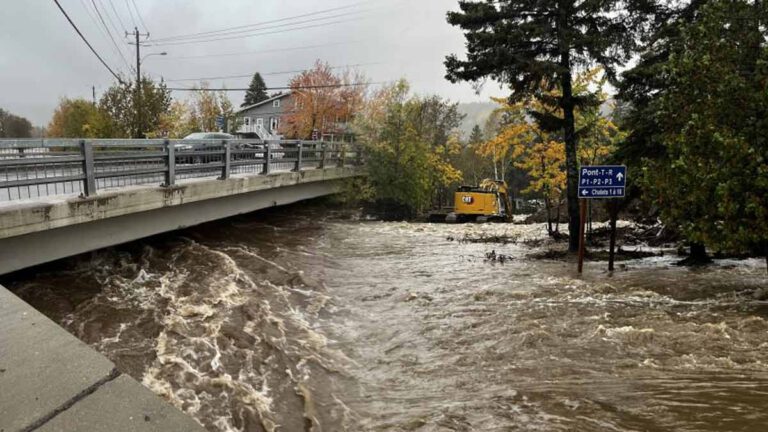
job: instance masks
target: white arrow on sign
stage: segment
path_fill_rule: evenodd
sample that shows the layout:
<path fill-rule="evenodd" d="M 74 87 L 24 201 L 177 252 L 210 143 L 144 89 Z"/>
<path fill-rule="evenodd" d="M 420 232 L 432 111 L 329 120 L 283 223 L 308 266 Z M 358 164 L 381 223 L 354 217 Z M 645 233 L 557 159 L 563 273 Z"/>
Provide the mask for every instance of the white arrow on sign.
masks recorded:
<path fill-rule="evenodd" d="M 617 178 L 620 183 L 624 177 L 624 176 L 620 171 L 617 175 Z"/>
<path fill-rule="evenodd" d="M 589 194 L 588 190 L 584 189 L 582 192 L 582 195 L 586 195 L 585 196 Z"/>

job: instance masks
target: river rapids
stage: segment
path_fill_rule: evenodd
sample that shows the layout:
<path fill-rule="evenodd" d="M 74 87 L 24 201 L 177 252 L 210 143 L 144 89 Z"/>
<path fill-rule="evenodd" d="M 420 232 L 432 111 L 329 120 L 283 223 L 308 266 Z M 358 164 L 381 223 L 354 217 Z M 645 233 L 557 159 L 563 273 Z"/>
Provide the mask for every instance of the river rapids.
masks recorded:
<path fill-rule="evenodd" d="M 502 244 L 462 242 L 465 237 L 506 235 L 524 240 L 545 238 L 543 225 L 438 225 L 355 220 L 312 204 L 247 215 L 76 257 L 9 277 L 1 281 L 28 302 L 115 362 L 117 367 L 213 431 L 765 431 L 768 423 L 768 303 L 763 300 L 768 287 L 763 260 L 719 260 L 712 266 L 695 269 L 675 267 L 673 255 L 624 261 L 612 275 L 605 271 L 605 262 L 587 263 L 584 276 L 577 276 L 574 263 L 527 258 L 541 247 L 521 242 Z M 491 251 L 511 257 L 502 264 L 485 259 Z"/>

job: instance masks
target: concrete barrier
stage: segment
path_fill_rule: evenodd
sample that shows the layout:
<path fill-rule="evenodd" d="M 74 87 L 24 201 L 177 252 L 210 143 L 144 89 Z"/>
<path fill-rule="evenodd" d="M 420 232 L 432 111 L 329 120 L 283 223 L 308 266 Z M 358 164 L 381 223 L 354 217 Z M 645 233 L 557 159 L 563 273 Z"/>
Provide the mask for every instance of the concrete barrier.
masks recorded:
<path fill-rule="evenodd" d="M 65 431 L 153 432 L 157 431 L 200 432 L 204 430 L 197 422 L 163 400 L 134 380 L 116 370 L 113 363 L 64 330 L 0 285 L 0 432 Z"/>

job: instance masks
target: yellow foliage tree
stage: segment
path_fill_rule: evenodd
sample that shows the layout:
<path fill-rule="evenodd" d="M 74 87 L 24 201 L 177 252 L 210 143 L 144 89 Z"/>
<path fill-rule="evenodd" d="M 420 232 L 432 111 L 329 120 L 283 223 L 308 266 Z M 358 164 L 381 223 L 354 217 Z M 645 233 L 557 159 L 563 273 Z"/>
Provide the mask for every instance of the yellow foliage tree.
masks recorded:
<path fill-rule="evenodd" d="M 188 106 L 189 110 L 189 127 L 191 132 L 209 132 L 218 130 L 216 118 L 223 115 L 226 123 L 233 124 L 233 105 L 224 91 L 215 92 L 210 90 L 207 82 L 201 82 L 199 86 L 195 86 Z"/>
<path fill-rule="evenodd" d="M 83 99 L 69 99 L 65 98 L 60 101 L 46 130 L 47 137 L 76 138 L 108 138 L 113 137 L 113 123 L 107 113 L 103 112 L 91 102 Z"/>
<path fill-rule="evenodd" d="M 566 182 L 565 163 L 565 145 L 563 141 L 554 140 L 542 133 L 539 141 L 527 147 L 515 165 L 525 171 L 531 179 L 529 186 L 522 191 L 526 193 L 539 192 L 543 198 L 547 214 L 547 224 L 549 233 L 552 234 L 559 231 L 560 209 L 565 197 Z M 556 208 L 555 223 L 554 229 L 553 227 L 552 207 Z"/>
<path fill-rule="evenodd" d="M 157 130 L 147 134 L 147 138 L 160 138 L 179 139 L 199 129 L 193 121 L 190 106 L 184 101 L 176 100 L 172 102 L 168 111 L 160 116 Z"/>
<path fill-rule="evenodd" d="M 462 173 L 451 164 L 450 157 L 461 151 L 460 139 L 454 131 L 458 128 L 461 118 L 456 105 L 435 96 L 424 97 L 410 95 L 410 88 L 406 81 L 401 81 L 376 92 L 362 107 L 355 119 L 354 127 L 358 138 L 366 147 L 368 179 L 372 188 L 373 200 L 393 210 L 399 209 L 407 218 L 422 213 L 435 204 L 434 199 L 454 183 L 458 183 L 462 177 Z"/>
<path fill-rule="evenodd" d="M 526 172 L 530 179 L 530 185 L 521 192 L 541 194 L 546 208 L 549 232 L 553 234 L 559 230 L 560 208 L 566 196 L 565 145 L 562 135 L 546 132 L 527 115 L 532 111 L 541 112 L 560 110 L 545 102 L 558 98 L 560 90 L 542 83 L 538 97 L 512 104 L 502 98 L 492 98 L 501 106 L 494 111 L 499 126 L 494 137 L 478 145 L 476 150 L 479 155 L 489 158 L 500 168 L 501 179 L 506 177 L 506 167 L 512 165 Z M 601 114 L 600 106 L 607 98 L 604 88 L 605 80 L 599 67 L 586 71 L 574 80 L 574 94 L 586 98 L 595 98 L 588 107 L 576 110 L 576 125 L 580 144 L 578 156 L 581 164 L 593 164 L 602 162 L 614 151 L 616 143 L 625 136 L 612 121 Z M 555 225 L 553 229 L 552 208 L 556 208 Z"/>
<path fill-rule="evenodd" d="M 476 144 L 476 152 L 481 156 L 488 158 L 493 162 L 494 170 L 497 179 L 506 179 L 507 169 L 523 152 L 527 143 L 532 142 L 535 138 L 536 132 L 535 127 L 526 121 L 524 104 L 520 103 L 510 104 L 504 98 L 491 98 L 501 106 L 492 113 L 487 125 L 487 129 L 496 129 L 494 138 Z"/>

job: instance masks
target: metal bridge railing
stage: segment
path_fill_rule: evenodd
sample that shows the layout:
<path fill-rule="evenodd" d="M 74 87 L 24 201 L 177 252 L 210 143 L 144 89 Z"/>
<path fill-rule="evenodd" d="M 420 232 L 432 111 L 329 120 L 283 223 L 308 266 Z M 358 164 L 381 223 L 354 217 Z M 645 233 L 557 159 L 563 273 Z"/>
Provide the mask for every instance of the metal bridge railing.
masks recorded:
<path fill-rule="evenodd" d="M 90 196 L 100 190 L 143 185 L 159 185 L 170 186 L 189 179 L 225 179 L 235 176 L 249 176 L 362 164 L 362 153 L 356 144 L 317 141 L 209 140 L 162 140 L 39 139 L 35 140 L 0 140 L 0 203 L 46 197 L 75 195 Z"/>

